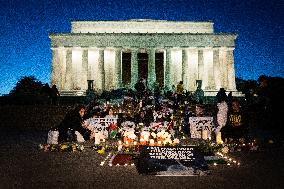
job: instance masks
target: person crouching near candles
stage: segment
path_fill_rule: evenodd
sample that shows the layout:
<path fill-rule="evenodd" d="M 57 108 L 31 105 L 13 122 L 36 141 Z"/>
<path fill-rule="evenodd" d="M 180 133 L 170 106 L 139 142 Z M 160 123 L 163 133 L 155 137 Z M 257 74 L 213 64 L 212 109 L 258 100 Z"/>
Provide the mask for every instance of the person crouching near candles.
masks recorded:
<path fill-rule="evenodd" d="M 241 109 L 241 107 L 240 103 L 238 99 L 234 99 L 233 98 L 231 107 L 229 109 L 228 113 L 228 117 L 226 126 L 221 129 L 222 136 L 222 140 L 226 141 L 243 142 L 248 139 L 248 130 L 247 117 L 243 112 Z"/>
<path fill-rule="evenodd" d="M 67 113 L 60 125 L 58 126 L 59 136 L 59 142 L 67 142 L 81 141 L 83 140 L 78 140 L 76 139 L 81 138 L 83 137 L 84 140 L 89 140 L 91 132 L 84 123 L 83 117 L 85 113 L 85 109 L 84 105 L 77 105 L 74 109 Z M 78 133 L 81 135 L 79 138 Z M 76 131 L 78 132 L 77 134 Z"/>

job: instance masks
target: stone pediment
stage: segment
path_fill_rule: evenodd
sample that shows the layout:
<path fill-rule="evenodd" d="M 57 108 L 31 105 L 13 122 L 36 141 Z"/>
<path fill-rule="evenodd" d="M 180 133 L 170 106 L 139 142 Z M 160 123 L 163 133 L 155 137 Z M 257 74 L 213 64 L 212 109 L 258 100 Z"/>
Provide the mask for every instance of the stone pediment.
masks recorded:
<path fill-rule="evenodd" d="M 153 20 L 148 19 L 131 19 L 133 20 L 117 21 L 73 21 L 72 26 L 71 33 L 213 33 L 214 31 L 213 27 L 213 23 L 209 21 L 205 22 L 180 21 Z"/>

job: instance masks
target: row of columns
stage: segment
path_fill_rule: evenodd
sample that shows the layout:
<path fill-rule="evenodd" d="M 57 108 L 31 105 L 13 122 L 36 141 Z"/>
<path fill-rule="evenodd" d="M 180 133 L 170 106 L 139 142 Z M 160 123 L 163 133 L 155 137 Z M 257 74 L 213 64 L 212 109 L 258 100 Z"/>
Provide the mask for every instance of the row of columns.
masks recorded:
<path fill-rule="evenodd" d="M 61 47 L 57 48 L 52 48 L 52 70 L 51 83 L 56 84 L 61 91 L 76 90 L 87 90 L 87 80 L 94 80 L 94 88 L 98 90 L 110 90 L 116 88 L 122 87 L 122 48 L 116 48 L 112 50 L 113 54 L 105 55 L 107 48 L 68 48 Z M 181 80 L 183 81 L 185 89 L 192 91 L 196 91 L 196 80 L 202 80 L 202 88 L 205 90 L 218 90 L 222 87 L 227 90 L 236 91 L 233 48 L 185 48 L 179 49 L 167 48 L 163 50 L 164 54 L 164 86 L 169 89 Z M 149 86 L 153 86 L 156 81 L 155 60 L 155 48 L 147 49 L 148 57 L 148 74 L 147 81 Z M 137 55 L 139 51 L 138 47 L 131 49 L 131 87 L 133 87 L 138 80 L 138 60 Z"/>

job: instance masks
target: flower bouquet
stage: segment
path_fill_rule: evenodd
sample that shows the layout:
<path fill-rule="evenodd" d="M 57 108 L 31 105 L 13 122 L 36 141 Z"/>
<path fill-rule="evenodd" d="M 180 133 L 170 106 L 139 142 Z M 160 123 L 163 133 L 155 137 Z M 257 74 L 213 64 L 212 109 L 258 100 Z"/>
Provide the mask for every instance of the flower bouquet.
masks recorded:
<path fill-rule="evenodd" d="M 84 146 L 80 144 L 74 143 L 63 143 L 61 144 L 41 144 L 39 145 L 39 149 L 44 151 L 45 152 L 49 152 L 47 151 L 54 152 L 71 152 L 82 151 L 84 150 Z"/>

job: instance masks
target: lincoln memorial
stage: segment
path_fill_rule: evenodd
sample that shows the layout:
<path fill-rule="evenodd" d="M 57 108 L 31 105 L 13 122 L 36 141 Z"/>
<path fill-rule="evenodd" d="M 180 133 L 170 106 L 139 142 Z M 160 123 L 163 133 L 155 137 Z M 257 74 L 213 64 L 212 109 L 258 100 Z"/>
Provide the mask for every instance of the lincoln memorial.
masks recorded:
<path fill-rule="evenodd" d="M 84 95 L 88 87 L 88 80 L 93 82 L 93 89 L 96 91 L 111 90 L 123 87 L 132 88 L 139 79 L 145 79 L 149 88 L 152 89 L 155 84 L 168 89 L 182 81 L 185 89 L 192 92 L 196 90 L 198 81 L 203 83 L 201 86 L 206 96 L 215 96 L 217 92 L 220 88 L 224 88 L 228 91 L 232 91 L 234 97 L 241 94 L 236 90 L 234 60 L 234 53 L 235 41 L 238 35 L 230 33 L 214 33 L 213 22 L 209 21 L 205 22 L 173 21 L 136 19 L 138 20 L 114 21 L 76 21 L 72 22 L 71 33 L 52 33 L 48 35 L 51 41 L 52 56 L 51 85 L 56 84 L 59 90 L 62 95 Z"/>

